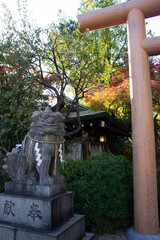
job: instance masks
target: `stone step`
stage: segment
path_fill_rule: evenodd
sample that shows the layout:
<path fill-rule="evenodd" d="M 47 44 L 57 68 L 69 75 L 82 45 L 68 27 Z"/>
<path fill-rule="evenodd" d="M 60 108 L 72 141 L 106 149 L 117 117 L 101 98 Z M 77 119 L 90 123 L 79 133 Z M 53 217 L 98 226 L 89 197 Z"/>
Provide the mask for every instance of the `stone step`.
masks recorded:
<path fill-rule="evenodd" d="M 94 238 L 94 234 L 92 233 L 86 233 L 84 237 L 83 236 L 82 240 L 92 240 Z"/>
<path fill-rule="evenodd" d="M 88 237 L 91 236 L 87 233 L 85 237 L 85 216 L 81 215 L 74 215 L 74 216 L 64 223 L 57 227 L 53 230 L 47 230 L 37 229 L 19 226 L 17 225 L 4 223 L 0 222 L 0 240 L 50 240 L 81 240 L 81 239 L 85 240 L 89 240 L 92 239 Z"/>

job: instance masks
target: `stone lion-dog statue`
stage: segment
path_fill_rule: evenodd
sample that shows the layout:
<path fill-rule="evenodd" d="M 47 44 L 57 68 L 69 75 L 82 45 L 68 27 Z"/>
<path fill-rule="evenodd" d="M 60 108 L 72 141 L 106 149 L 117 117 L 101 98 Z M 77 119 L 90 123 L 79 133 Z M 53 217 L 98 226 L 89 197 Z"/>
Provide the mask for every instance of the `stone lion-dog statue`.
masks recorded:
<path fill-rule="evenodd" d="M 15 148 L 13 148 L 11 152 L 6 154 L 6 158 L 4 160 L 5 164 L 3 167 L 9 175 L 14 182 L 22 183 L 27 184 L 35 184 L 46 185 L 51 186 L 61 176 L 59 172 L 60 162 L 63 161 L 62 156 L 62 146 L 64 142 L 65 128 L 63 115 L 59 112 L 53 112 L 49 106 L 43 111 L 35 111 L 31 117 L 32 122 L 30 128 L 29 132 L 26 136 L 22 144 L 17 144 Z"/>

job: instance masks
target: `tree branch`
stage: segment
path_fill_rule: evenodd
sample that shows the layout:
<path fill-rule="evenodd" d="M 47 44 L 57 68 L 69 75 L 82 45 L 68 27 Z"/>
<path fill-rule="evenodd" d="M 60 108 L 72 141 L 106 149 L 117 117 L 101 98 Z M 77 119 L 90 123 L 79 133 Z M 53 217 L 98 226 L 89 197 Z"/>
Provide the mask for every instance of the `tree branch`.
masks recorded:
<path fill-rule="evenodd" d="M 112 65 L 112 67 L 114 67 L 116 62 L 119 58 L 122 51 L 127 41 L 127 37 L 126 35 L 125 40 L 119 52 Z"/>

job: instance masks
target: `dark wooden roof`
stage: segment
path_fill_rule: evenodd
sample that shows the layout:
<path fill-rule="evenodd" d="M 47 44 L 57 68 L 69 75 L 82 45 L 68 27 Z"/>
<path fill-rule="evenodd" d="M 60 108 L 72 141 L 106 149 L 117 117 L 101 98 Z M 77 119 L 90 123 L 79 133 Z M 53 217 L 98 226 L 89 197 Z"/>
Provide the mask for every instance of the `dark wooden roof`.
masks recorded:
<path fill-rule="evenodd" d="M 80 116 L 82 124 L 86 126 L 86 125 L 92 127 L 96 128 L 99 131 L 103 131 L 101 130 L 107 131 L 107 130 L 118 133 L 121 135 L 130 136 L 131 134 L 131 129 L 127 126 L 120 120 L 110 115 L 105 111 L 96 111 L 86 110 L 84 111 L 80 111 Z M 69 116 L 69 120 L 75 122 L 77 118 L 77 113 L 75 112 L 71 112 Z M 103 126 L 102 128 L 101 123 L 103 120 Z"/>

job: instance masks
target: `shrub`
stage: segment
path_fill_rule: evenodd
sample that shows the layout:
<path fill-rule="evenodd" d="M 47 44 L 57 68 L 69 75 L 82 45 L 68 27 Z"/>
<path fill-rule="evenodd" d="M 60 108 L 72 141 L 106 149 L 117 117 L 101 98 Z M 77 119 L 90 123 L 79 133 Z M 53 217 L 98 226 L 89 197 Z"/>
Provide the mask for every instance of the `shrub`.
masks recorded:
<path fill-rule="evenodd" d="M 4 186 L 5 182 L 10 180 L 10 179 L 7 173 L 2 172 L 2 167 L 3 163 L 4 162 L 0 161 L 0 192 L 3 192 L 4 190 Z"/>
<path fill-rule="evenodd" d="M 9 176 L 5 173 L 1 172 L 0 173 L 0 192 L 3 192 L 4 190 L 4 186 L 5 182 L 10 180 Z"/>
<path fill-rule="evenodd" d="M 80 160 L 67 160 L 67 162 L 62 165 L 61 172 L 65 177 L 67 182 L 67 190 L 73 191 L 74 195 L 74 204 L 75 212 L 81 214 L 85 214 L 86 218 L 87 230 L 97 233 L 112 232 L 116 229 L 122 227 L 127 227 L 130 222 L 130 217 L 133 212 L 132 195 L 132 165 L 122 156 L 116 156 L 112 154 L 103 153 L 103 154 L 97 156 L 93 156 L 89 157 L 86 161 Z"/>

